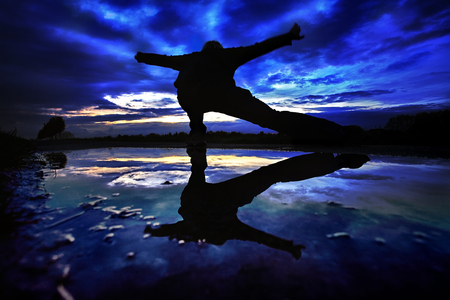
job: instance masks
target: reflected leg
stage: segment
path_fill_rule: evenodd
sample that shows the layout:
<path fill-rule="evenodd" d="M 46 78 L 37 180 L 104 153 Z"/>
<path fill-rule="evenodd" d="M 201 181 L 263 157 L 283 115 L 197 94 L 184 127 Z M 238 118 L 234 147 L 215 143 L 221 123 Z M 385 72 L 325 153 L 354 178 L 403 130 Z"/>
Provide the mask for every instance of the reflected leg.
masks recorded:
<path fill-rule="evenodd" d="M 252 202 L 253 198 L 263 192 L 275 183 L 282 182 L 301 181 L 311 178 L 323 176 L 334 172 L 342 168 L 359 168 L 370 160 L 366 155 L 350 154 L 339 155 L 335 157 L 330 153 L 314 153 L 294 157 L 266 166 L 260 168 L 247 174 L 231 179 L 221 183 L 215 184 L 216 193 L 223 195 L 228 194 L 229 201 L 233 201 L 238 207 Z"/>
<path fill-rule="evenodd" d="M 341 168 L 348 166 L 343 165 L 342 160 L 334 157 L 333 154 L 317 153 L 295 156 L 277 163 L 262 167 L 249 173 L 220 183 L 214 184 L 215 193 L 221 195 L 227 195 L 228 201 L 232 202 L 237 206 L 242 206 L 252 202 L 253 198 L 263 192 L 275 183 L 280 182 L 301 181 L 307 179 L 326 175 L 332 173 Z M 356 155 L 357 159 L 365 162 L 369 159 L 365 156 L 360 156 Z"/>

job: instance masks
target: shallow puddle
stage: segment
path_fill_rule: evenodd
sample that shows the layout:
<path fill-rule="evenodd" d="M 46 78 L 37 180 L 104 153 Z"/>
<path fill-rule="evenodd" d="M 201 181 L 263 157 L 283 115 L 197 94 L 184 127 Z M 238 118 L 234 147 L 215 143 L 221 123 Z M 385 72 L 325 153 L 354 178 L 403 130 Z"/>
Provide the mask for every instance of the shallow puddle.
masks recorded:
<path fill-rule="evenodd" d="M 36 225 L 26 230 L 32 241 L 25 244 L 30 248 L 18 261 L 19 269 L 12 274 L 19 278 L 30 269 L 39 270 L 44 274 L 16 283 L 18 290 L 33 292 L 44 299 L 51 292 L 63 295 L 65 291 L 76 299 L 146 299 L 150 295 L 167 299 L 271 299 L 384 297 L 388 295 L 425 295 L 444 292 L 450 275 L 450 164 L 448 160 L 384 157 L 372 157 L 366 162 L 362 156 L 344 156 L 282 151 L 209 149 L 205 150 L 116 148 L 64 152 L 68 162 L 64 167 L 46 171 L 44 190 L 52 195 L 45 203 L 51 211 Z M 30 282 L 39 282 L 40 287 L 30 291 Z"/>

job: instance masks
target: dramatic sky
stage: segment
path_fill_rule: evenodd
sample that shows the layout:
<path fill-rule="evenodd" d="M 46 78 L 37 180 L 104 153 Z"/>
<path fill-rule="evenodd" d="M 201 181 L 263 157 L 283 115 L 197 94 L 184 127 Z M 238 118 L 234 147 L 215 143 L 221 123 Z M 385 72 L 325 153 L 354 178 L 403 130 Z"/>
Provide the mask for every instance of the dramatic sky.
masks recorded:
<path fill-rule="evenodd" d="M 450 2 L 443 0 L 397 0 L 381 1 L 359 0 L 227 0 L 203 1 L 183 0 L 131 1 L 69 0 L 52 1 L 44 0 L 2 0 L 0 5 L 1 67 L 0 97 L 1 101 L 0 120 L 1 130 L 8 131 L 16 128 L 19 136 L 33 138 L 52 115 L 64 116 L 66 129 L 79 137 L 188 131 L 187 117 L 178 105 L 173 84 L 177 71 L 138 63 L 133 58 L 137 51 L 171 55 L 180 55 L 200 50 L 206 40 L 217 39 L 226 47 L 246 46 L 288 31 L 296 21 L 301 26 L 304 39 L 252 61 L 238 69 L 235 78 L 237 85 L 248 89 L 257 97 L 276 109 L 306 113 L 330 119 L 344 125 L 357 124 L 367 129 L 384 126 L 390 116 L 450 108 Z M 209 130 L 260 132 L 260 127 L 219 114 L 210 113 L 205 118 Z"/>

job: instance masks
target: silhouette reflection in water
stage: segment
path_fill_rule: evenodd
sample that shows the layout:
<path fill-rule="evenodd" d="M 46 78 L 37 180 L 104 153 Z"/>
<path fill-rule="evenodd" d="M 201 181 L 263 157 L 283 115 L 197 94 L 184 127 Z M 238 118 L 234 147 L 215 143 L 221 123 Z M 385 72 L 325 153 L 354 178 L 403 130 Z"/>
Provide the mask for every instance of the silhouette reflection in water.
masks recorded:
<path fill-rule="evenodd" d="M 370 159 L 366 155 L 346 154 L 335 156 L 331 154 L 317 153 L 297 156 L 277 163 L 262 167 L 247 174 L 219 183 L 206 183 L 204 170 L 207 168 L 206 149 L 188 149 L 187 152 L 191 158 L 191 175 L 188 183 L 181 195 L 181 206 L 178 211 L 183 220 L 173 224 L 166 224 L 154 229 L 150 224 L 146 227 L 145 232 L 158 237 L 166 236 L 187 242 L 193 242 L 204 241 L 211 244 L 222 245 L 228 240 L 234 240 L 251 241 L 291 253 L 295 259 L 299 259 L 305 246 L 270 234 L 254 228 L 241 222 L 237 217 L 238 208 L 252 202 L 253 198 L 264 191 L 277 182 L 299 181 L 332 173 L 342 168 L 359 168 Z"/>

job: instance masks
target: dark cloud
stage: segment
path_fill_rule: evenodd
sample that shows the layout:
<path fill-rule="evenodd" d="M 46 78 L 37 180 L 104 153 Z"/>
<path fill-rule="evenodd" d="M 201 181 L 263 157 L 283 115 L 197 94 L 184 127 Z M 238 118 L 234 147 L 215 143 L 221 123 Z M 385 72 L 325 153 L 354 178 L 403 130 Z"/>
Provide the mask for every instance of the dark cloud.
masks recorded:
<path fill-rule="evenodd" d="M 437 0 L 433 1 L 422 1 L 418 0 L 401 2 L 387 1 L 361 3 L 360 1 L 341 1 L 341 6 L 349 19 L 344 22 L 353 22 L 350 30 L 336 34 L 336 39 L 330 39 L 329 45 L 323 45 L 323 52 L 328 63 L 338 65 L 354 63 L 358 60 L 364 59 L 365 60 L 377 55 L 388 54 L 393 51 L 403 51 L 412 46 L 446 36 L 450 34 L 450 5 L 444 1 Z M 396 27 L 386 24 L 385 30 L 396 33 L 398 35 L 385 38 L 371 35 L 362 40 L 358 41 L 358 48 L 352 46 L 346 36 L 368 23 L 378 20 L 387 15 L 393 24 L 397 23 L 404 31 L 396 32 Z M 347 5 L 355 5 L 356 17 L 352 17 Z M 316 27 L 320 32 L 324 32 L 322 27 Z M 377 40 L 377 44 L 374 48 L 373 40 Z M 344 18 L 337 18 L 338 23 Z M 340 26 L 336 25 L 336 29 L 341 28 Z"/>
<path fill-rule="evenodd" d="M 324 77 L 309 79 L 305 79 L 299 76 L 287 75 L 281 73 L 277 73 L 269 76 L 265 82 L 265 84 L 269 85 L 280 84 L 296 84 L 298 87 L 302 87 L 306 85 L 310 85 L 314 86 L 319 85 L 330 85 L 337 84 L 347 81 L 340 76 L 336 74 L 328 75 Z"/>
<path fill-rule="evenodd" d="M 403 26 L 403 30 L 408 31 L 417 31 L 422 30 L 431 22 L 438 20 L 445 20 L 445 18 L 449 16 L 450 12 L 450 4 L 446 1 L 435 0 L 427 1 L 415 0 L 410 1 L 406 1 L 402 4 L 403 8 L 415 13 L 414 16 L 408 23 Z"/>
<path fill-rule="evenodd" d="M 352 172 L 347 173 L 346 171 L 339 171 L 332 174 L 326 175 L 329 177 L 344 179 L 361 180 L 383 181 L 388 180 L 394 180 L 394 177 L 390 176 L 386 176 L 370 174 L 356 174 Z"/>
<path fill-rule="evenodd" d="M 421 112 L 427 112 L 450 109 L 450 104 L 432 104 L 420 105 L 398 105 L 386 108 L 378 109 L 372 109 L 369 107 L 345 107 L 323 108 L 315 108 L 315 110 L 323 111 L 320 113 L 311 113 L 310 115 L 328 119 L 339 124 L 346 125 L 359 125 L 365 129 L 384 128 L 389 119 L 390 118 L 402 114 L 414 115 Z"/>
<path fill-rule="evenodd" d="M 393 63 L 388 66 L 385 71 L 400 71 L 412 67 L 418 63 L 420 61 L 430 55 L 430 53 L 428 52 L 422 52 L 413 55 L 405 59 L 400 60 Z"/>
<path fill-rule="evenodd" d="M 318 103 L 322 104 L 349 101 L 357 99 L 363 99 L 374 96 L 393 93 L 393 90 L 371 90 L 367 91 L 360 91 L 346 92 L 328 95 L 311 95 L 299 97 L 291 103 L 295 104 Z"/>
<path fill-rule="evenodd" d="M 346 80 L 336 75 L 328 75 L 322 78 L 318 78 L 306 80 L 308 82 L 309 82 L 314 85 L 322 84 L 326 85 L 342 83 Z"/>

